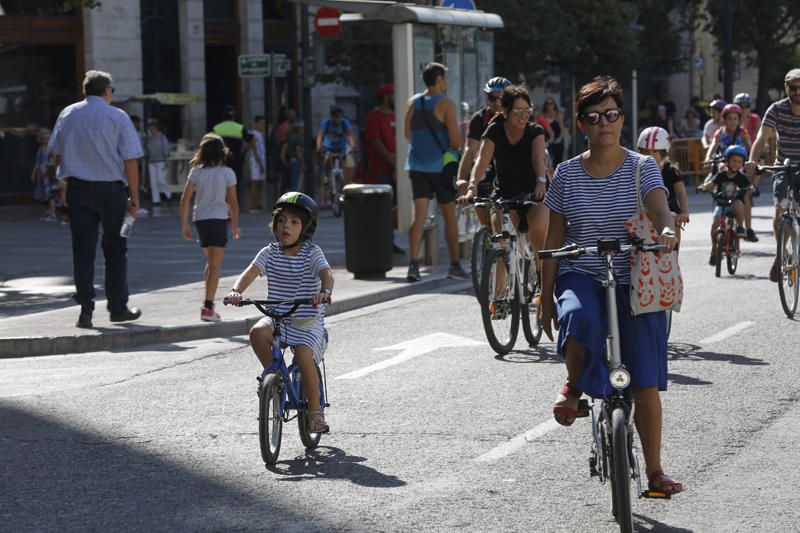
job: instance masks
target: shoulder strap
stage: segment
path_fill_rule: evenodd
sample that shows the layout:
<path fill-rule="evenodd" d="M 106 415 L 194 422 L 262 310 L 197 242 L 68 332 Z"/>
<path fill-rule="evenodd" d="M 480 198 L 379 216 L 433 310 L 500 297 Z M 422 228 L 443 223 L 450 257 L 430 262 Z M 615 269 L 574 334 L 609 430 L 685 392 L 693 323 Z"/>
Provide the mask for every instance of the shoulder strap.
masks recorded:
<path fill-rule="evenodd" d="M 640 182 L 641 170 L 645 161 L 645 156 L 639 156 L 636 166 L 635 175 L 635 183 L 637 203 L 637 213 L 644 213 L 646 210 L 643 202 L 641 198 L 641 186 Z"/>
<path fill-rule="evenodd" d="M 420 94 L 420 100 L 421 104 L 423 113 L 423 119 L 427 127 L 441 151 L 442 151 L 444 155 L 447 151 L 442 145 L 442 144 L 428 120 L 427 114 L 424 112 L 426 111 L 424 99 L 424 94 Z"/>

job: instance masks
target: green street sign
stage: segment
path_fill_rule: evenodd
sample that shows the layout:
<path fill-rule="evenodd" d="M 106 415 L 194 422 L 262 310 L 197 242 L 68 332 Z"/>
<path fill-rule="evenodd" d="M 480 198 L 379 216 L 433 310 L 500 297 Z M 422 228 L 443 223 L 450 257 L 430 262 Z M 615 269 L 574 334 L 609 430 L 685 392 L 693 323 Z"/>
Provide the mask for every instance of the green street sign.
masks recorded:
<path fill-rule="evenodd" d="M 240 55 L 239 57 L 238 72 L 240 77 L 266 77 L 271 75 L 270 55 L 266 54 L 261 54 L 259 55 Z"/>

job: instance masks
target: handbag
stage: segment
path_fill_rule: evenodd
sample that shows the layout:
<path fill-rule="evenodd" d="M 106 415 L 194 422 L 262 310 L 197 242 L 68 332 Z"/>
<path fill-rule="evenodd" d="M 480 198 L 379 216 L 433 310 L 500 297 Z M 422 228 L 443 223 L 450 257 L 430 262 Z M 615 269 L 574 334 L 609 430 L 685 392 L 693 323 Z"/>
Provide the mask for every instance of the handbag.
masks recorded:
<path fill-rule="evenodd" d="M 680 312 L 683 296 L 683 283 L 676 250 L 659 256 L 650 252 L 631 252 L 630 257 L 631 271 L 630 304 L 633 315 L 670 310 Z M 637 163 L 635 175 L 637 206 L 637 212 L 624 223 L 632 239 L 639 238 L 646 244 L 655 244 L 658 235 L 641 197 L 640 173 L 646 157 L 640 157 Z"/>
<path fill-rule="evenodd" d="M 428 129 L 439 148 L 443 153 L 442 158 L 442 175 L 455 185 L 456 178 L 458 171 L 459 162 L 461 157 L 461 152 L 448 147 L 444 147 L 429 122 L 425 110 L 425 105 L 424 96 L 421 96 L 421 104 L 423 112 L 423 119 Z"/>

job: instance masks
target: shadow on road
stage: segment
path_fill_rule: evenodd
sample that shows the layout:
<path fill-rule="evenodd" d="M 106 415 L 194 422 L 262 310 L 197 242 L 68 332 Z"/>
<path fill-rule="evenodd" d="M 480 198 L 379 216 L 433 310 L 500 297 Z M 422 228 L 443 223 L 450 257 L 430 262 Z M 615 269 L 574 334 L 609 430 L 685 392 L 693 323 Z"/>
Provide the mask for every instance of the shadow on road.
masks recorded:
<path fill-rule="evenodd" d="M 656 533 L 693 533 L 693 530 L 668 525 L 657 521 L 651 518 L 638 514 L 634 514 L 636 521 L 636 530 L 638 531 Z"/>
<path fill-rule="evenodd" d="M 738 354 L 726 354 L 703 350 L 700 346 L 688 343 L 681 343 L 675 342 L 668 345 L 668 358 L 671 360 L 684 360 L 715 361 L 728 362 L 732 364 L 742 365 L 765 366 L 770 364 L 763 359 L 753 358 Z"/>
<path fill-rule="evenodd" d="M 393 475 L 385 474 L 363 464 L 368 458 L 348 455 L 344 450 L 334 447 L 320 447 L 314 450 L 306 450 L 305 455 L 297 457 L 291 460 L 278 461 L 275 466 L 266 466 L 271 472 L 284 476 L 281 480 L 288 481 L 300 481 L 317 478 L 334 479 L 344 479 L 361 486 L 383 488 L 392 488 L 405 486 L 406 482 Z"/>
<path fill-rule="evenodd" d="M 681 374 L 669 373 L 668 376 L 668 380 L 674 384 L 679 385 L 689 385 L 693 386 L 702 385 L 709 385 L 714 383 L 712 382 L 689 376 L 686 376 Z"/>
<path fill-rule="evenodd" d="M 516 349 L 505 355 L 496 355 L 495 359 L 502 362 L 509 363 L 562 363 L 562 359 L 557 354 L 554 349 L 547 349 L 541 346 L 537 346 L 522 350 Z"/>
<path fill-rule="evenodd" d="M 1 529 L 9 531 L 81 530 L 96 531 L 125 529 L 143 531 L 226 531 L 250 529 L 268 517 L 273 524 L 296 527 L 296 530 L 329 530 L 333 525 L 303 509 L 303 514 L 296 514 L 292 506 L 280 504 L 279 494 L 254 494 L 244 488 L 234 487 L 164 458 L 163 454 L 146 451 L 151 446 L 147 440 L 127 435 L 105 435 L 74 428 L 57 421 L 0 402 L 0 447 L 3 451 L 3 459 L 0 463 L 0 515 Z M 214 471 L 213 465 L 197 464 L 200 469 Z M 183 457 L 187 463 L 197 462 L 197 458 Z"/>

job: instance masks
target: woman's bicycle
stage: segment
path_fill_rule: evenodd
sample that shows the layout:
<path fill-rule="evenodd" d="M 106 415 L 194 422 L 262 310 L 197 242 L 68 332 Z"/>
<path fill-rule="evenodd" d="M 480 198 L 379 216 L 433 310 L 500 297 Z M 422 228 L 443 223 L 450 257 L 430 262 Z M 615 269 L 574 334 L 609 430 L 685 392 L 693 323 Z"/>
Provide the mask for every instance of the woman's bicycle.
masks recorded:
<path fill-rule="evenodd" d="M 533 207 L 537 202 L 515 199 L 471 198 L 471 202 L 480 207 L 489 206 L 503 214 L 502 232 L 488 237 L 492 247 L 486 252 L 482 262 L 481 281 L 478 294 L 485 333 L 492 348 L 500 355 L 507 354 L 515 345 L 521 317 L 524 336 L 531 347 L 537 345 L 543 332 L 539 323 L 540 281 L 536 265 L 536 255 L 527 242 L 525 231 L 518 232 L 511 221 L 510 211 Z M 521 228 L 525 229 L 525 216 L 520 215 Z"/>
<path fill-rule="evenodd" d="M 606 340 L 606 361 L 612 391 L 608 397 L 592 399 L 591 404 L 586 400 L 580 400 L 578 411 L 582 417 L 592 416 L 593 445 L 589 463 L 591 477 L 598 477 L 603 484 L 608 480 L 611 490 L 612 512 L 622 532 L 633 532 L 630 485 L 635 481 L 637 497 L 660 498 L 670 498 L 668 494 L 642 489 L 641 477 L 634 445 L 634 414 L 635 404 L 632 392 L 629 388 L 631 377 L 621 360 L 619 325 L 617 317 L 617 282 L 614 276 L 612 259 L 615 254 L 636 250 L 644 252 L 654 252 L 665 249 L 665 245 L 636 243 L 623 245 L 618 238 L 599 239 L 595 247 L 579 247 L 573 244 L 559 249 L 539 251 L 539 256 L 542 260 L 563 258 L 574 259 L 586 254 L 592 254 L 603 258 L 607 273 L 603 286 L 605 290 L 608 321 L 608 330 Z"/>
<path fill-rule="evenodd" d="M 768 166 L 759 166 L 755 172 L 760 173 L 777 170 L 786 172 L 785 178 L 787 182 L 787 200 L 786 211 L 782 216 L 776 237 L 777 247 L 776 262 L 778 266 L 779 284 L 779 292 L 782 306 L 785 313 L 789 318 L 793 318 L 798 304 L 798 289 L 800 282 L 800 251 L 798 247 L 800 235 L 800 163 L 793 164 L 787 158 L 782 165 Z"/>
<path fill-rule="evenodd" d="M 294 361 L 287 367 L 284 358 L 285 347 L 281 348 L 281 322 L 296 311 L 302 305 L 313 305 L 312 299 L 300 299 L 284 301 L 256 300 L 242 299 L 238 306 L 253 305 L 263 314 L 273 319 L 274 323 L 272 355 L 272 362 L 257 379 L 259 383 L 259 439 L 262 458 L 266 464 L 271 465 L 277 462 L 281 444 L 283 423 L 297 418 L 300 437 L 304 447 L 312 449 L 317 447 L 322 434 L 309 432 L 308 402 L 307 395 L 302 386 L 300 368 Z M 320 385 L 320 405 L 328 408 L 326 380 L 323 361 L 321 373 L 319 366 L 315 363 Z M 288 311 L 281 313 L 276 312 L 276 307 L 283 304 L 291 305 Z"/>

